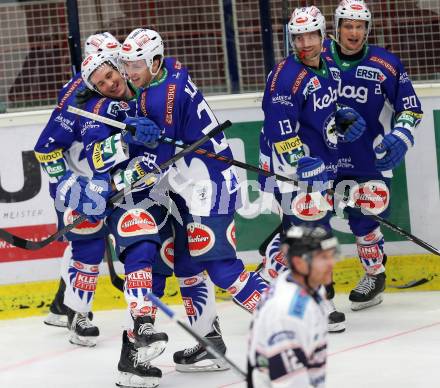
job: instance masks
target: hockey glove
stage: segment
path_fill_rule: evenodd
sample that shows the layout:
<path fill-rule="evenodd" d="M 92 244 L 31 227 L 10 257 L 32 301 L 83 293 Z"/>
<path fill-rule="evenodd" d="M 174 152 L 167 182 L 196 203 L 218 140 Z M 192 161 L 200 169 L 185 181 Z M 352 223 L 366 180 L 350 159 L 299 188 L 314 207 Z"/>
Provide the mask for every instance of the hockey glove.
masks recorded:
<path fill-rule="evenodd" d="M 359 138 L 363 133 L 366 129 L 366 123 L 363 117 L 355 110 L 347 106 L 343 106 L 336 111 L 335 118 L 336 131 L 337 131 L 339 139 L 343 142 L 353 142 Z"/>
<path fill-rule="evenodd" d="M 322 211 L 326 211 L 332 209 L 324 197 L 326 194 L 329 187 L 329 182 L 324 163 L 321 158 L 317 157 L 315 158 L 304 156 L 298 160 L 297 169 L 297 174 L 300 186 L 303 190 L 307 185 L 307 191 L 310 195 L 318 208 Z"/>
<path fill-rule="evenodd" d="M 81 193 L 81 195 L 77 210 L 81 213 L 86 215 L 89 220 L 93 222 L 97 222 L 103 219 L 111 213 L 111 209 L 107 208 L 107 202 L 112 193 L 110 178 L 110 174 L 95 174 L 92 179 L 88 181 Z"/>
<path fill-rule="evenodd" d="M 392 170 L 400 164 L 404 158 L 407 151 L 410 147 L 414 145 L 414 138 L 410 131 L 401 127 L 396 127 L 391 132 L 385 136 L 380 144 L 376 146 L 374 150 L 376 154 L 376 167 L 378 171 Z"/>
<path fill-rule="evenodd" d="M 56 188 L 55 203 L 56 207 L 60 212 L 64 212 L 66 206 L 75 210 L 81 197 L 81 192 L 83 188 L 87 183 L 87 178 L 82 176 L 77 175 L 71 171 L 67 171 L 59 181 Z"/>
<path fill-rule="evenodd" d="M 157 141 L 160 136 L 161 132 L 160 128 L 157 126 L 155 122 L 146 117 L 129 117 L 124 120 L 124 123 L 131 126 L 136 128 L 134 137 L 131 132 L 127 130 L 122 131 L 122 136 L 124 140 L 127 144 L 132 144 L 143 145 L 148 147 L 153 148 L 157 146 Z"/>

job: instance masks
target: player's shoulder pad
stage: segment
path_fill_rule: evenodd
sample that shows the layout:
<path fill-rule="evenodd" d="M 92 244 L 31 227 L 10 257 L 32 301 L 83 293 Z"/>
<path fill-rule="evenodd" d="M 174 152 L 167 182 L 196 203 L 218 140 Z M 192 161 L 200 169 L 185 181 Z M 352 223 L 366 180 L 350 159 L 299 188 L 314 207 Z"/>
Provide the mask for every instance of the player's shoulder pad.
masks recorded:
<path fill-rule="evenodd" d="M 73 77 L 64 85 L 60 91 L 58 96 L 58 100 L 57 109 L 60 110 L 65 109 L 72 99 L 73 101 L 77 92 L 85 86 L 80 73 L 78 73 Z"/>
<path fill-rule="evenodd" d="M 301 319 L 305 317 L 304 316 L 307 306 L 311 299 L 311 297 L 302 287 L 297 287 L 297 288 L 289 304 L 288 312 L 289 316 L 294 317 Z"/>
<path fill-rule="evenodd" d="M 394 54 L 390 52 L 385 48 L 373 45 L 369 45 L 368 61 L 373 63 L 382 70 L 385 70 L 387 74 L 389 74 L 395 77 L 398 75 L 399 70 L 398 70 L 401 63 L 400 59 Z"/>

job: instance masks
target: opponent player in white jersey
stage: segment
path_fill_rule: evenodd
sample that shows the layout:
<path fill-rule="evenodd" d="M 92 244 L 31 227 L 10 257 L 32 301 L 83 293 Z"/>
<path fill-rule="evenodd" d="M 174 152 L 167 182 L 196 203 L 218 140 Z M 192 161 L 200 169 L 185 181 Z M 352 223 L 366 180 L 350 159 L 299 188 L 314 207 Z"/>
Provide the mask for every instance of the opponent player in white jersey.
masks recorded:
<path fill-rule="evenodd" d="M 321 285 L 330 283 L 338 249 L 338 242 L 329 230 L 321 227 L 299 226 L 292 226 L 287 232 L 281 247 L 285 254 L 289 270 L 281 274 L 265 293 L 255 312 L 251 328 L 248 357 L 248 388 L 276 387 L 304 388 L 325 386 L 325 372 L 327 353 L 327 317 L 325 291 Z"/>

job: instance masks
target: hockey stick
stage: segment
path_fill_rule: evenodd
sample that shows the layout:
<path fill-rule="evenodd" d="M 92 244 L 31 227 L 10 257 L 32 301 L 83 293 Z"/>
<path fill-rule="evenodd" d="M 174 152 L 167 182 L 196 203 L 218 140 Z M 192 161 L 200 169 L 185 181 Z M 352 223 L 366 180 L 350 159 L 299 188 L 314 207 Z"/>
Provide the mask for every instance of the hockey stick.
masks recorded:
<path fill-rule="evenodd" d="M 219 353 L 209 339 L 202 337 L 198 334 L 189 326 L 187 324 L 177 317 L 175 313 L 155 295 L 152 293 L 147 294 L 148 298 L 170 318 L 180 326 L 184 330 L 193 337 L 200 343 L 203 345 L 207 352 L 219 359 L 223 360 L 235 370 L 240 377 L 246 379 L 247 374 L 243 371 L 231 360 L 226 356 Z"/>
<path fill-rule="evenodd" d="M 289 55 L 289 34 L 288 27 L 289 19 L 288 0 L 282 0 L 282 15 L 283 35 L 283 40 L 284 56 L 286 59 Z"/>
<path fill-rule="evenodd" d="M 122 189 L 109 199 L 109 203 L 114 204 L 118 202 L 135 189 L 143 182 L 147 180 L 154 175 L 167 168 L 196 149 L 201 145 L 217 135 L 233 124 L 228 120 L 214 128 L 207 134 L 163 163 L 152 171 L 141 178 L 140 180 L 133 183 L 130 188 Z M 82 214 L 71 224 L 67 225 L 56 233 L 41 241 L 36 241 L 28 240 L 12 234 L 4 229 L 0 229 L 0 238 L 12 245 L 21 248 L 29 250 L 36 250 L 40 249 L 64 235 L 81 223 L 86 220 L 87 215 Z"/>
<path fill-rule="evenodd" d="M 124 280 L 120 277 L 118 275 L 115 270 L 114 265 L 114 261 L 117 260 L 117 257 L 111 236 L 109 233 L 106 237 L 106 253 L 107 263 L 109 271 L 110 279 L 113 286 L 122 292 L 123 292 L 124 288 Z"/>
<path fill-rule="evenodd" d="M 209 158 L 213 158 L 228 164 L 237 166 L 247 170 L 252 171 L 267 177 L 275 177 L 277 180 L 291 183 L 293 185 L 298 185 L 298 182 L 290 178 L 260 168 L 243 162 L 228 158 L 222 156 L 205 150 L 204 149 L 195 147 L 191 151 L 205 156 Z M 349 204 L 349 206 L 367 216 L 368 216 L 409 240 L 422 247 L 428 251 L 440 257 L 440 251 L 436 248 L 387 220 L 370 212 L 365 208 L 360 209 L 353 204 Z M 68 111 L 124 130 L 128 130 L 134 134 L 135 129 L 134 127 L 90 112 L 84 111 L 75 107 L 69 106 Z M 186 150 L 190 146 L 180 141 L 176 141 L 166 137 L 159 140 L 164 143 L 173 144 Z M 342 200 L 341 203 L 346 203 L 340 195 L 329 189 L 329 194 L 334 194 L 337 199 Z"/>

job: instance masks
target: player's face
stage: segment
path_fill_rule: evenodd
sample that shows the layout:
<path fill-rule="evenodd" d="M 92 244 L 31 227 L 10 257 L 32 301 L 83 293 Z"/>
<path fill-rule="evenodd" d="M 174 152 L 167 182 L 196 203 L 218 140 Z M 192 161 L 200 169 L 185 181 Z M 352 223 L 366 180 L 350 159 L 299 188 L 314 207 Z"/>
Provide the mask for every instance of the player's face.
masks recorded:
<path fill-rule="evenodd" d="M 106 97 L 119 100 L 124 99 L 127 94 L 127 85 L 125 81 L 122 77 L 120 73 L 111 66 L 107 64 L 104 64 L 94 71 L 90 77 L 90 81 L 97 88 L 100 93 Z"/>
<path fill-rule="evenodd" d="M 145 61 L 142 59 L 135 61 L 122 61 L 124 71 L 129 79 L 133 84 L 137 88 L 143 87 L 149 84 L 153 78 L 149 70 Z"/>
<path fill-rule="evenodd" d="M 344 52 L 344 49 L 355 53 L 361 50 L 365 41 L 367 30 L 367 22 L 360 20 L 342 19 L 339 29 L 339 35 L 340 43 L 342 47 L 342 51 Z"/>
<path fill-rule="evenodd" d="M 321 52 L 322 46 L 322 41 L 320 31 L 315 31 L 306 33 L 293 36 L 294 42 L 298 56 L 303 63 L 309 66 L 319 66 L 319 57 Z"/>
<path fill-rule="evenodd" d="M 332 280 L 332 274 L 333 270 L 336 260 L 336 249 L 328 249 L 323 251 L 315 252 L 313 258 L 308 281 L 311 287 L 315 288 L 322 284 L 329 284 Z"/>

